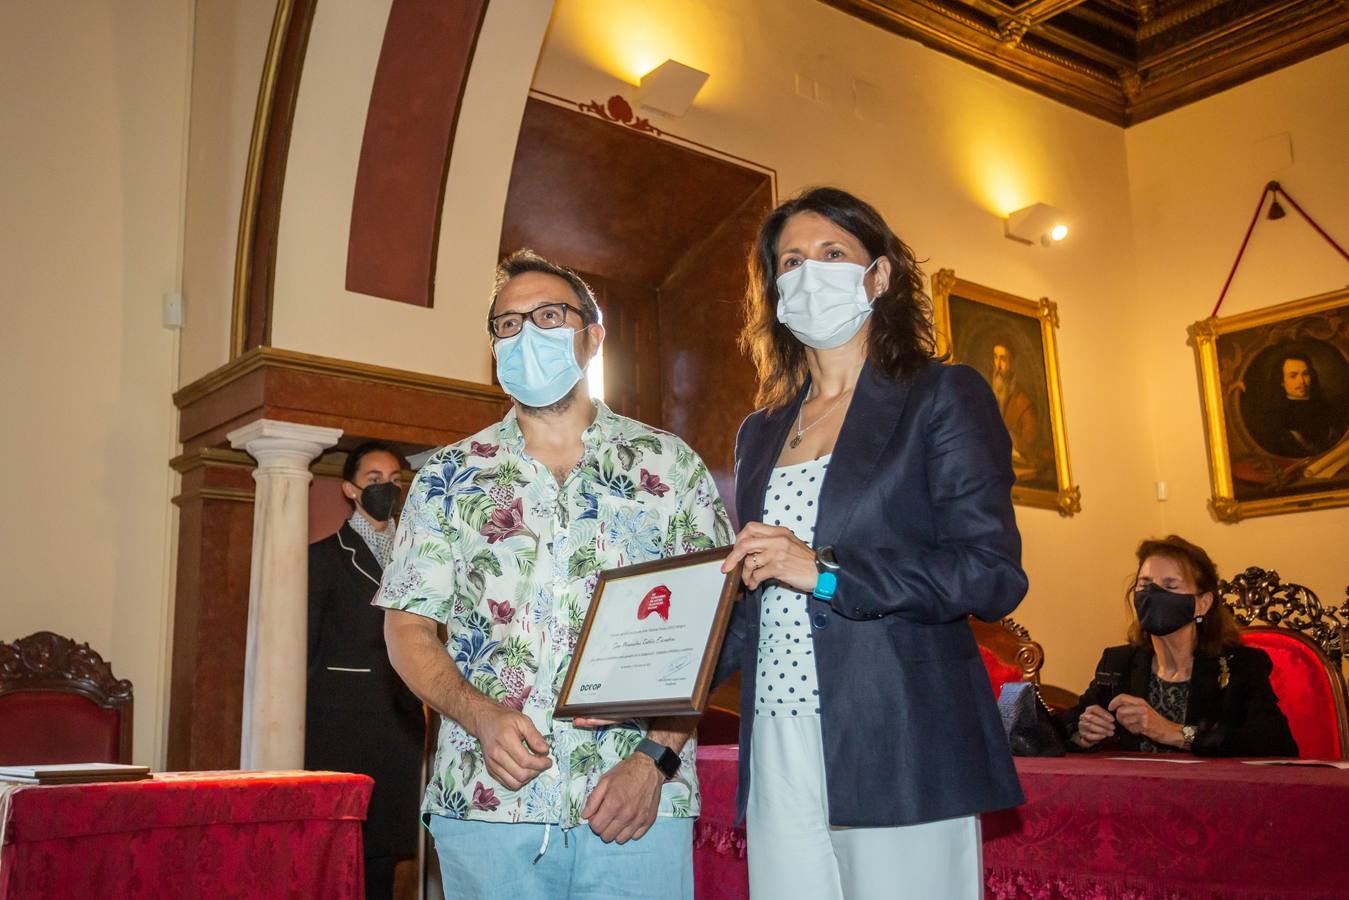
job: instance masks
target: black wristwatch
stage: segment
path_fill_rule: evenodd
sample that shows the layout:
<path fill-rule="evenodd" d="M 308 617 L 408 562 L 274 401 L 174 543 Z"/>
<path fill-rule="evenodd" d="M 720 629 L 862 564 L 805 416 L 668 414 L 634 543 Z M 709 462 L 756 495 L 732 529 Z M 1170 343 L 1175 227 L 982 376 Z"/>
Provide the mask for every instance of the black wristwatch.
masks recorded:
<path fill-rule="evenodd" d="M 674 778 L 677 774 L 681 765 L 680 757 L 670 748 L 647 738 L 643 738 L 634 751 L 649 756 L 667 781 Z"/>
<path fill-rule="evenodd" d="M 832 546 L 826 545 L 815 549 L 815 559 L 817 570 L 821 573 L 827 572 L 836 574 L 841 570 L 841 566 L 837 560 Z"/>

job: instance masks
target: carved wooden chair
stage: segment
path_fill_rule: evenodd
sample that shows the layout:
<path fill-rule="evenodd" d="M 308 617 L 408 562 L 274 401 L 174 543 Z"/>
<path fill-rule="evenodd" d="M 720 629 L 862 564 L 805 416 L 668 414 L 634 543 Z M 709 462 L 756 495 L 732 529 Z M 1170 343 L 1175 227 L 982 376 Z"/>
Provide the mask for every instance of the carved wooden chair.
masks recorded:
<path fill-rule="evenodd" d="M 704 713 L 697 727 L 697 737 L 699 744 L 704 746 L 737 744 L 739 737 L 741 676 L 739 671 L 710 694 Z"/>
<path fill-rule="evenodd" d="M 133 693 L 131 681 L 115 679 L 109 664 L 87 644 L 78 644 L 67 638 L 44 630 L 10 643 L 0 643 L 0 765 L 102 762 L 128 763 L 132 762 Z"/>
<path fill-rule="evenodd" d="M 1297 743 L 1301 758 L 1322 759 L 1349 759 L 1349 708 L 1346 704 L 1346 685 L 1341 667 L 1349 641 L 1349 600 L 1339 608 L 1324 609 L 1315 593 L 1302 585 L 1281 582 L 1278 572 L 1252 567 L 1218 585 L 1223 602 L 1233 611 L 1246 644 L 1266 651 L 1273 664 L 1271 683 Z"/>
<path fill-rule="evenodd" d="M 1027 629 L 1008 617 L 991 623 L 970 616 L 969 622 L 977 642 L 995 697 L 999 694 L 1003 685 L 1012 682 L 1026 681 L 1034 683 L 1046 705 L 1055 712 L 1072 707 L 1077 701 L 1077 696 L 1067 690 L 1041 682 L 1040 672 L 1044 661 L 1043 647 L 1032 639 Z"/>

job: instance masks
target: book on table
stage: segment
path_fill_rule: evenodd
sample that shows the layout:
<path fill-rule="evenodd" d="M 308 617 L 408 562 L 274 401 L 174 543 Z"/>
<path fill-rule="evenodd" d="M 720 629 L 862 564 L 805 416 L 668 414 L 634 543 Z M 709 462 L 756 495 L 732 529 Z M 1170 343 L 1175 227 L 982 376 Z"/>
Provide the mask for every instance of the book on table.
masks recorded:
<path fill-rule="evenodd" d="M 0 766 L 0 781 L 9 781 L 30 784 L 45 785 L 144 780 L 150 777 L 150 770 L 148 766 L 107 763 L 79 763 L 75 764 L 57 764 L 18 766 Z"/>

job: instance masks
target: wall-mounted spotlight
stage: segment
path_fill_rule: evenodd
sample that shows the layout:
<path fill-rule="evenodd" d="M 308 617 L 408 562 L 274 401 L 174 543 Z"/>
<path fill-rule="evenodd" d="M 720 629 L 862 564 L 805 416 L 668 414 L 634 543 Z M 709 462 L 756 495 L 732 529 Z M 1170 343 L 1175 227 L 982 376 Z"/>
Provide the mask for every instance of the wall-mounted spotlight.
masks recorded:
<path fill-rule="evenodd" d="M 1066 238 L 1069 231 L 1065 216 L 1061 210 L 1044 203 L 1036 203 L 1010 213 L 1005 221 L 1005 237 L 1027 244 L 1039 243 L 1047 247 Z"/>
<path fill-rule="evenodd" d="M 684 115 L 700 90 L 710 76 L 706 73 L 668 58 L 664 63 L 642 76 L 636 98 L 636 104 L 677 118 Z"/>

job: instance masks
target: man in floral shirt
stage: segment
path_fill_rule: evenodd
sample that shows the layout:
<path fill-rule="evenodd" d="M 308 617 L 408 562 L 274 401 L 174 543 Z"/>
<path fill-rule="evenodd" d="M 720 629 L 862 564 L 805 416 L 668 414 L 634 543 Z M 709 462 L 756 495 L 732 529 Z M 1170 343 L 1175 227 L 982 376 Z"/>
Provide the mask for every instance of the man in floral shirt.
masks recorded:
<path fill-rule="evenodd" d="M 442 715 L 435 769 L 422 806 L 439 853 L 446 895 L 479 898 L 692 897 L 692 818 L 700 812 L 691 718 L 661 719 L 587 728 L 551 715 L 600 570 L 728 544 L 732 531 L 706 465 L 681 439 L 617 415 L 585 395 L 584 369 L 605 335 L 591 290 L 573 273 L 523 250 L 504 261 L 498 271 L 488 322 L 500 381 L 515 403 L 503 421 L 430 457 L 412 484 L 376 604 L 387 609 L 385 631 L 392 663 L 413 691 Z M 681 765 L 671 779 L 658 770 L 652 746 L 678 754 Z M 562 827 L 562 847 L 548 848 L 554 825 Z M 448 643 L 439 644 L 436 623 L 448 625 Z"/>

